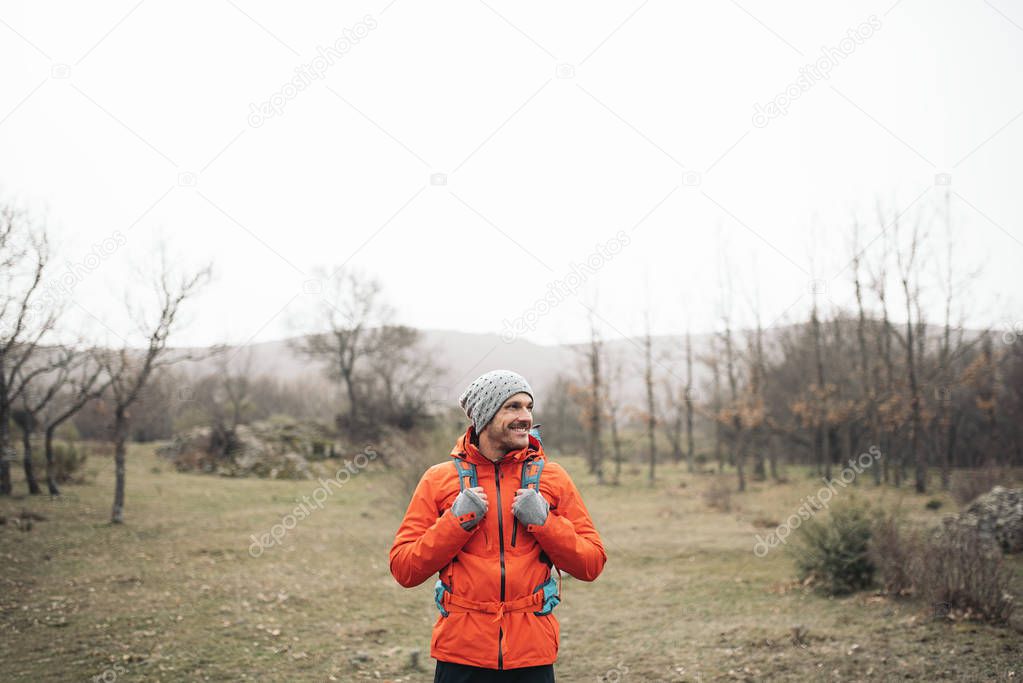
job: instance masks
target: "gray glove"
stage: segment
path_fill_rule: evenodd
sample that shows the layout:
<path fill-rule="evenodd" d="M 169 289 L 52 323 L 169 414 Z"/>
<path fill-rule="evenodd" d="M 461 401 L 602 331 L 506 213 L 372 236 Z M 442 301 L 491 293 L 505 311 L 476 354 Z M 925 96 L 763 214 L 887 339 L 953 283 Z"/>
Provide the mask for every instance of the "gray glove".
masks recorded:
<path fill-rule="evenodd" d="M 475 492 L 470 489 L 464 489 L 456 498 L 451 508 L 451 513 L 457 517 L 473 512 L 477 515 L 474 519 L 462 522 L 461 525 L 467 531 L 473 529 L 482 519 L 485 513 L 485 506 L 482 500 Z"/>
<path fill-rule="evenodd" d="M 529 488 L 518 496 L 512 506 L 512 512 L 519 521 L 525 525 L 533 524 L 539 526 L 544 524 L 548 515 L 549 505 L 546 499 L 535 489 Z"/>

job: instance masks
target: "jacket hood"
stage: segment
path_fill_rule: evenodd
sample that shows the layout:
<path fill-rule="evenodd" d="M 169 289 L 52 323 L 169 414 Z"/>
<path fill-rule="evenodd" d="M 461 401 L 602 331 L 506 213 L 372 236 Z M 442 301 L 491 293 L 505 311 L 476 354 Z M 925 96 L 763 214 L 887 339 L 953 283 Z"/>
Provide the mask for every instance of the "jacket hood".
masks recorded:
<path fill-rule="evenodd" d="M 463 435 L 459 437 L 450 454 L 451 455 L 479 465 L 486 465 L 494 463 L 483 455 L 476 446 L 472 444 L 472 437 L 474 428 L 471 424 Z M 520 462 L 529 456 L 535 454 L 544 455 L 542 444 L 534 436 L 530 435 L 528 446 L 518 450 L 509 452 L 498 462 L 502 464 L 510 462 Z"/>

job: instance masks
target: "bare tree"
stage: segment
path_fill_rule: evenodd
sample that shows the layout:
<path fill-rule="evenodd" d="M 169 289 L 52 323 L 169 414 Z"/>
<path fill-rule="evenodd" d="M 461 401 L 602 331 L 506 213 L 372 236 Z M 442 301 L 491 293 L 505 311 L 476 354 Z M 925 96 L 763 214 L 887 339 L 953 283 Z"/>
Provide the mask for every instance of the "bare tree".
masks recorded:
<path fill-rule="evenodd" d="M 677 386 L 671 376 L 662 378 L 663 395 L 665 400 L 664 407 L 664 412 L 669 419 L 665 419 L 665 429 L 672 452 L 672 461 L 678 463 L 683 459 L 682 438 L 684 429 L 685 407 L 685 393 L 684 385 Z"/>
<path fill-rule="evenodd" d="M 587 393 L 582 397 L 583 414 L 587 429 L 587 460 L 590 473 L 596 476 L 598 483 L 604 483 L 603 463 L 604 457 L 602 439 L 602 426 L 604 422 L 604 403 L 603 392 L 604 384 L 602 363 L 604 355 L 602 339 L 594 317 L 594 311 L 589 309 L 590 342 L 579 349 L 583 362 L 582 380 L 581 385 L 587 387 Z"/>
<path fill-rule="evenodd" d="M 297 350 L 308 357 L 323 363 L 330 378 L 340 384 L 347 401 L 347 426 L 357 428 L 360 424 L 360 399 L 357 373 L 372 351 L 375 341 L 371 332 L 373 328 L 388 324 L 392 315 L 391 308 L 381 301 L 382 287 L 378 280 L 360 274 L 339 269 L 328 280 L 331 288 L 326 292 L 318 313 L 321 324 L 327 331 L 305 337 L 297 345 Z"/>
<path fill-rule="evenodd" d="M 737 371 L 737 361 L 730 320 L 726 318 L 722 339 L 725 351 L 726 376 L 728 381 L 730 401 L 724 417 L 728 420 L 731 427 L 731 442 L 736 466 L 739 492 L 746 490 L 745 467 L 745 447 L 741 412 L 739 408 L 739 395 Z"/>
<path fill-rule="evenodd" d="M 31 363 L 46 335 L 52 331 L 59 312 L 56 307 L 43 305 L 41 285 L 50 260 L 49 244 L 45 231 L 33 225 L 25 213 L 9 205 L 2 205 L 0 209 L 0 495 L 10 495 L 12 491 L 10 463 L 16 459 L 16 452 L 11 445 L 10 422 L 13 407 L 29 381 L 37 374 L 46 370 L 43 363 Z"/>
<path fill-rule="evenodd" d="M 921 446 L 922 423 L 920 387 L 918 380 L 918 366 L 920 347 L 914 342 L 914 304 L 916 304 L 917 320 L 920 320 L 919 299 L 919 283 L 916 274 L 917 260 L 919 255 L 920 243 L 919 220 L 913 226 L 909 245 L 905 253 L 900 247 L 896 249 L 897 264 L 905 302 L 906 321 L 905 336 L 896 335 L 906 351 L 906 373 L 909 394 L 911 415 L 910 436 L 910 454 L 914 464 L 915 488 L 918 493 L 924 493 L 926 489 L 927 465 L 924 452 Z M 918 335 L 921 329 L 917 327 L 916 331 Z"/>
<path fill-rule="evenodd" d="M 817 294 L 815 289 L 813 297 L 810 328 L 813 338 L 814 355 L 817 381 L 815 394 L 816 402 L 815 419 L 817 435 L 817 470 L 819 474 L 823 473 L 826 478 L 831 478 L 830 429 L 828 422 L 828 387 L 826 382 L 824 369 L 822 332 L 819 314 Z"/>
<path fill-rule="evenodd" d="M 693 358 L 691 334 L 688 328 L 685 335 L 686 353 L 686 382 L 684 392 L 686 423 L 686 433 L 687 447 L 686 451 L 687 471 L 692 474 L 695 470 L 694 434 L 693 433 L 694 411 L 693 366 Z"/>
<path fill-rule="evenodd" d="M 22 431 L 23 445 L 23 468 L 30 495 L 37 495 L 41 493 L 34 471 L 33 458 L 32 439 L 41 421 L 39 416 L 61 390 L 67 381 L 70 370 L 76 356 L 70 348 L 60 348 L 50 352 L 44 362 L 36 368 L 27 372 L 22 367 L 22 373 L 18 378 L 21 384 L 20 396 L 21 400 L 20 406 L 12 416 Z"/>
<path fill-rule="evenodd" d="M 656 443 L 656 406 L 654 388 L 653 364 L 654 364 L 651 333 L 649 309 L 645 313 L 645 331 L 643 339 L 644 361 L 644 379 L 646 391 L 646 419 L 648 439 L 649 459 L 649 484 L 653 486 L 655 482 L 655 471 L 657 458 Z"/>
<path fill-rule="evenodd" d="M 158 315 L 152 322 L 139 321 L 148 342 L 142 350 L 130 349 L 126 344 L 119 349 L 109 351 L 102 356 L 102 363 L 109 382 L 114 415 L 113 431 L 116 479 L 111 521 L 116 525 L 124 522 L 124 514 L 127 440 L 132 407 L 156 370 L 193 357 L 183 354 L 169 355 L 167 344 L 170 335 L 175 328 L 182 304 L 197 293 L 209 279 L 212 270 L 208 265 L 191 275 L 183 276 L 175 283 L 164 259 L 156 285 Z"/>
<path fill-rule="evenodd" d="M 366 367 L 355 375 L 366 389 L 364 399 L 370 408 L 372 419 L 363 420 L 373 423 L 386 422 L 405 430 L 410 430 L 435 409 L 429 403 L 431 396 L 430 389 L 443 370 L 430 359 L 431 354 L 422 348 L 422 335 L 420 331 L 404 325 L 386 325 L 369 331 L 368 337 Z"/>
<path fill-rule="evenodd" d="M 249 402 L 249 397 L 252 387 L 251 375 L 252 357 L 252 349 L 248 347 L 233 368 L 230 362 L 232 356 L 223 353 L 218 360 L 219 373 L 221 384 L 226 401 L 230 411 L 230 427 L 233 432 L 243 421 L 244 412 Z"/>
<path fill-rule="evenodd" d="M 878 395 L 872 360 L 867 344 L 867 321 L 861 277 L 863 255 L 860 249 L 859 223 L 854 220 L 852 249 L 853 253 L 852 266 L 852 273 L 857 310 L 856 334 L 859 353 L 860 387 L 859 405 L 866 413 L 867 429 L 871 444 L 879 447 L 879 428 L 877 411 Z M 876 486 L 881 483 L 881 467 L 873 467 L 873 475 Z"/>
<path fill-rule="evenodd" d="M 615 467 L 613 481 L 613 485 L 619 485 L 622 465 L 622 447 L 619 430 L 619 417 L 621 413 L 621 396 L 623 381 L 623 364 L 620 359 L 608 352 L 605 364 L 607 368 L 605 384 L 603 393 L 607 403 L 609 423 Z"/>
<path fill-rule="evenodd" d="M 875 387 L 877 419 L 879 428 L 878 446 L 882 453 L 893 453 L 894 427 L 900 422 L 895 405 L 892 399 L 896 392 L 894 359 L 892 353 L 892 338 L 895 331 L 889 319 L 887 290 L 888 268 L 888 241 L 883 210 L 879 202 L 877 211 L 879 221 L 885 236 L 882 253 L 876 270 L 872 271 L 871 276 L 872 287 L 881 306 L 880 330 L 876 337 L 876 352 L 883 362 L 883 376 L 879 366 L 875 371 L 873 385 Z M 896 486 L 902 485 L 902 457 L 899 453 L 890 461 L 887 456 L 882 456 L 882 478 L 886 484 L 893 478 Z"/>
<path fill-rule="evenodd" d="M 704 360 L 705 364 L 709 365 L 713 374 L 713 394 L 710 409 L 714 427 L 714 451 L 718 475 L 724 471 L 724 451 L 723 447 L 724 435 L 724 425 L 722 417 L 724 405 L 718 343 L 718 335 L 714 334 L 711 339 L 711 347 L 709 357 Z"/>
<path fill-rule="evenodd" d="M 62 389 L 46 407 L 42 415 L 42 425 L 44 433 L 44 447 L 46 462 L 46 473 L 48 490 L 51 495 L 60 495 L 55 469 L 54 440 L 57 429 L 69 419 L 78 413 L 88 402 L 101 396 L 109 384 L 109 379 L 103 377 L 103 367 L 98 353 L 94 348 L 83 351 L 68 350 L 73 356 L 68 365 L 68 369 Z"/>

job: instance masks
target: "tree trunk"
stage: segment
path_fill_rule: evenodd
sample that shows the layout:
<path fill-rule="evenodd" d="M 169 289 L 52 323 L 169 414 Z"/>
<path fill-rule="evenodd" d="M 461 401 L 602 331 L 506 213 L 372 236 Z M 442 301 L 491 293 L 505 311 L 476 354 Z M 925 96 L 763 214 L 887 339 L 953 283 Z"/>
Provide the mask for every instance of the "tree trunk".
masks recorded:
<path fill-rule="evenodd" d="M 693 401 L 687 397 L 686 402 L 686 427 L 687 449 L 686 453 L 687 467 L 687 471 L 691 473 L 695 472 L 695 453 L 693 427 Z"/>
<path fill-rule="evenodd" d="M 26 415 L 25 420 L 25 425 L 23 429 L 23 467 L 30 495 L 38 495 L 42 493 L 35 476 L 32 458 L 32 454 L 31 435 L 32 431 L 31 427 L 33 419 L 31 415 Z"/>
<path fill-rule="evenodd" d="M 0 495 L 12 495 L 12 483 L 10 469 L 10 462 L 17 456 L 10 444 L 10 425 L 9 404 L 5 401 L 6 391 L 3 362 L 0 362 Z"/>
<path fill-rule="evenodd" d="M 714 445 L 715 453 L 715 457 L 718 467 L 718 474 L 722 473 L 724 468 L 723 445 L 723 427 L 720 417 L 721 406 L 722 408 L 720 370 L 717 358 L 715 356 L 714 365 L 714 410 L 715 440 Z"/>
<path fill-rule="evenodd" d="M 750 438 L 754 454 L 754 459 L 753 478 L 757 481 L 762 481 L 766 479 L 766 465 L 763 451 L 761 446 L 761 442 L 758 436 L 757 428 L 751 429 Z"/>
<path fill-rule="evenodd" d="M 675 413 L 669 433 L 672 447 L 672 461 L 676 464 L 682 461 L 683 455 L 681 443 L 684 417 L 683 407 L 680 405 L 675 408 Z"/>
<path fill-rule="evenodd" d="M 655 482 L 656 452 L 656 440 L 655 429 L 656 425 L 653 372 L 652 343 L 648 320 L 645 341 L 645 356 L 646 366 L 645 376 L 648 417 L 647 421 L 648 431 L 649 461 L 649 483 L 652 487 Z"/>
<path fill-rule="evenodd" d="M 111 518 L 111 524 L 121 524 L 124 520 L 125 478 L 126 445 L 127 435 L 127 418 L 123 409 L 118 408 L 115 413 L 114 431 L 115 459 L 115 492 Z"/>
<path fill-rule="evenodd" d="M 821 451 L 825 469 L 824 474 L 825 479 L 830 481 L 832 477 L 832 459 L 830 445 L 831 447 L 831 431 L 828 426 L 822 425 L 820 433 L 821 437 Z"/>
<path fill-rule="evenodd" d="M 599 484 L 604 484 L 603 467 L 603 457 L 601 438 L 602 425 L 601 396 L 601 389 L 602 383 L 600 357 L 600 342 L 597 334 L 596 328 L 591 326 L 591 340 L 589 352 L 590 380 L 591 380 L 590 395 L 589 433 L 590 447 L 590 470 L 596 477 Z"/>
<path fill-rule="evenodd" d="M 617 425 L 617 411 L 613 407 L 610 412 L 610 424 L 612 443 L 614 454 L 615 467 L 613 485 L 620 485 L 620 479 L 622 460 L 621 445 Z"/>
<path fill-rule="evenodd" d="M 692 396 L 693 359 L 690 332 L 687 331 L 686 338 L 686 348 L 687 380 L 685 393 L 687 449 L 686 455 L 688 472 L 692 474 L 695 470 L 695 463 L 693 425 L 693 414 L 694 410 Z"/>
<path fill-rule="evenodd" d="M 60 491 L 56 479 L 55 466 L 53 448 L 53 441 L 56 425 L 51 425 L 45 429 L 44 445 L 46 464 L 46 475 L 48 490 L 51 495 L 60 495 Z"/>
<path fill-rule="evenodd" d="M 738 491 L 743 493 L 746 489 L 745 464 L 745 446 L 744 439 L 740 434 L 736 440 L 736 462 L 738 485 Z"/>
<path fill-rule="evenodd" d="M 852 430 L 850 422 L 846 421 L 843 426 L 843 469 L 846 467 L 850 467 L 853 462 L 852 445 Z"/>
<path fill-rule="evenodd" d="M 912 320 L 909 306 L 907 303 L 907 312 L 908 318 L 906 328 L 907 370 L 910 394 L 911 417 L 910 452 L 914 464 L 915 476 L 915 489 L 917 493 L 926 493 L 926 460 L 920 444 L 920 434 L 922 426 L 920 403 L 920 393 L 918 385 Z M 906 291 L 906 296 L 909 297 L 908 285 Z"/>

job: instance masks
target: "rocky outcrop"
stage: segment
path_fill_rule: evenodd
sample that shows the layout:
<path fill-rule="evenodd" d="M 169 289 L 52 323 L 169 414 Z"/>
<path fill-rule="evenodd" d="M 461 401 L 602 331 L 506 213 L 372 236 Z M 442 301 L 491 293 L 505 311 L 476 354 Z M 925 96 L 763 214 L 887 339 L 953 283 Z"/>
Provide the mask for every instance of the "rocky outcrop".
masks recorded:
<path fill-rule="evenodd" d="M 226 476 L 254 476 L 276 479 L 313 479 L 329 469 L 319 466 L 318 461 L 339 457 L 347 451 L 342 444 L 333 439 L 326 428 L 318 423 L 285 419 L 274 419 L 240 426 L 229 432 L 215 432 L 211 427 L 197 427 L 179 435 L 157 450 L 158 454 L 172 461 L 179 471 L 195 471 L 220 474 Z"/>
<path fill-rule="evenodd" d="M 960 525 L 975 528 L 980 538 L 998 545 L 1003 552 L 1011 554 L 1023 552 L 1023 489 L 1010 489 L 997 485 L 990 491 L 978 497 L 958 516 L 957 520 Z"/>

